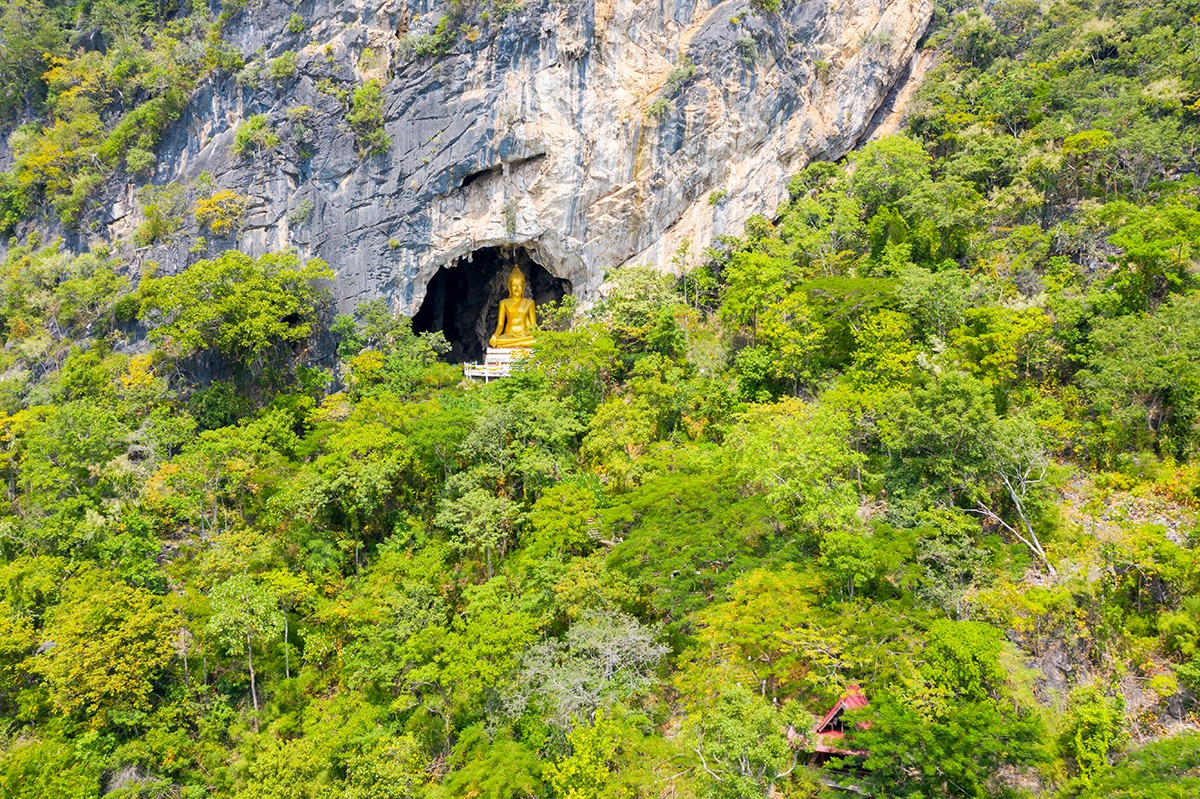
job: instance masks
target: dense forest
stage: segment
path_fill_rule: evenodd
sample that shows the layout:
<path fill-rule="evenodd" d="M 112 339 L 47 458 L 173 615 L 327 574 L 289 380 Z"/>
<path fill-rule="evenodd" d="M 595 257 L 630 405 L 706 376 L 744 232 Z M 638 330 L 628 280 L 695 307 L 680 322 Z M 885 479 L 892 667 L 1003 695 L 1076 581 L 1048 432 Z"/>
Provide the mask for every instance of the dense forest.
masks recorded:
<path fill-rule="evenodd" d="M 623 267 L 601 303 L 544 307 L 535 355 L 506 380 L 465 383 L 440 334 L 417 334 L 380 299 L 338 316 L 328 300 L 329 267 L 293 254 L 214 253 L 174 276 L 134 269 L 122 242 L 79 253 L 37 234 L 39 219 L 70 227 L 108 175 L 147 174 L 161 137 L 203 75 L 245 67 L 220 36 L 237 3 L 216 15 L 163 0 L 11 0 L 0 16 L 0 107 L 12 132 L 0 184 L 0 221 L 10 238 L 0 282 L 0 795 L 15 797 L 547 797 L 814 797 L 858 794 L 905 797 L 1185 797 L 1200 794 L 1200 540 L 1200 178 L 1200 1 L 946 2 L 925 45 L 936 54 L 900 132 L 865 144 L 840 163 L 815 162 L 791 181 L 787 203 L 709 250 L 678 252 L 679 277 Z M 219 226 L 240 210 L 217 186 L 144 190 L 144 242 L 169 234 L 174 214 Z M 854 683 L 871 703 L 847 716 L 847 756 L 812 764 L 813 723 Z"/>

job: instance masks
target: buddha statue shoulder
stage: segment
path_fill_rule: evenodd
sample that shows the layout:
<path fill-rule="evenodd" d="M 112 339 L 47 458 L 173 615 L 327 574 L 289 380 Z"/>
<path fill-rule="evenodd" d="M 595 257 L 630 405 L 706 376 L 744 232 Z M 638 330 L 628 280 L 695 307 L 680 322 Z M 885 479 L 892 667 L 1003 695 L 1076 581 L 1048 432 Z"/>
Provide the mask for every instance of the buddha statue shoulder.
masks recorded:
<path fill-rule="evenodd" d="M 526 280 L 519 267 L 514 267 L 509 276 L 507 285 L 509 296 L 500 302 L 496 331 L 489 340 L 489 346 L 497 348 L 530 348 L 534 342 L 532 333 L 537 324 L 535 303 L 532 299 L 525 297 Z"/>

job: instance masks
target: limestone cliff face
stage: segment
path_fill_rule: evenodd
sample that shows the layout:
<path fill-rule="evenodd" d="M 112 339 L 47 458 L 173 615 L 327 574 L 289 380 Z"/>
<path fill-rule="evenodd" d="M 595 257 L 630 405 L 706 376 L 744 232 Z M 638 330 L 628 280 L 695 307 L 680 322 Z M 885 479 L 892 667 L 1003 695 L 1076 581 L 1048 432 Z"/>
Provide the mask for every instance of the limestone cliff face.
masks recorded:
<path fill-rule="evenodd" d="M 208 171 L 217 187 L 232 189 L 252 199 L 240 235 L 208 246 L 237 246 L 252 254 L 290 246 L 328 261 L 338 275 L 335 295 L 344 310 L 364 298 L 385 295 L 398 312 L 414 313 L 434 272 L 482 247 L 517 245 L 586 298 L 597 290 L 607 269 L 631 261 L 673 269 L 672 257 L 685 239 L 694 257 L 719 233 L 738 233 L 751 213 L 770 213 L 786 195 L 785 180 L 815 157 L 837 157 L 852 147 L 909 64 L 932 13 L 933 0 L 784 0 L 781 12 L 754 12 L 746 0 L 707 3 L 682 0 L 532 0 L 505 15 L 473 13 L 447 54 L 418 58 L 413 38 L 433 31 L 445 8 L 430 0 L 306 0 L 299 7 L 308 29 L 294 36 L 283 31 L 294 6 L 270 0 L 240 13 L 226 30 L 235 46 L 261 63 L 288 50 L 297 51 L 298 73 L 281 84 L 265 79 L 248 88 L 227 77 L 203 87 L 161 147 L 154 182 L 189 181 Z M 348 90 L 373 77 L 384 83 L 387 154 L 361 158 L 336 90 Z M 230 149 L 240 121 L 260 113 L 282 134 L 282 145 L 250 157 L 235 156 Z M 113 190 L 109 234 L 128 232 L 140 219 L 133 185 Z M 199 258 L 186 238 L 141 254 L 172 272 Z M 308 105 L 304 143 L 290 140 L 288 110 Z"/>

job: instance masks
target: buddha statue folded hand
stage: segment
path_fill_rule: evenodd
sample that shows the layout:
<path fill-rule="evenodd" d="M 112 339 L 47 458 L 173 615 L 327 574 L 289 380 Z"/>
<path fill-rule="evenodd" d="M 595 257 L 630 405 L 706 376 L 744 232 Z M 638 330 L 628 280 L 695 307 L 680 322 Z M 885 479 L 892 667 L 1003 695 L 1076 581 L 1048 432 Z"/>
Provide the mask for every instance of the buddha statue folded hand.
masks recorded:
<path fill-rule="evenodd" d="M 536 325 L 536 313 L 534 300 L 524 296 L 526 284 L 525 277 L 518 267 L 514 267 L 508 279 L 509 296 L 500 302 L 498 321 L 496 330 L 489 340 L 489 346 L 496 348 L 530 348 L 534 342 L 532 332 Z"/>

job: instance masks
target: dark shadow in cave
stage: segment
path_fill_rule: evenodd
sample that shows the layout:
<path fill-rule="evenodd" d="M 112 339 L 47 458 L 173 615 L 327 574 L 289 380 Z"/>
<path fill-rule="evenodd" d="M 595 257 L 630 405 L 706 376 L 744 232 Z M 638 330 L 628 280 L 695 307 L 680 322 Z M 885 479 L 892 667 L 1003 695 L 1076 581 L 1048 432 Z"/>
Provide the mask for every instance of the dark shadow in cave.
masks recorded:
<path fill-rule="evenodd" d="M 482 361 L 488 339 L 494 331 L 497 322 L 499 301 L 507 295 L 507 279 L 514 265 L 519 265 L 526 276 L 526 294 L 539 305 L 552 301 L 559 301 L 573 290 L 570 281 L 556 277 L 535 261 L 524 247 L 484 247 L 438 270 L 429 283 L 424 300 L 413 318 L 413 330 L 418 333 L 441 330 L 452 346 L 445 359 L 452 363 Z"/>

